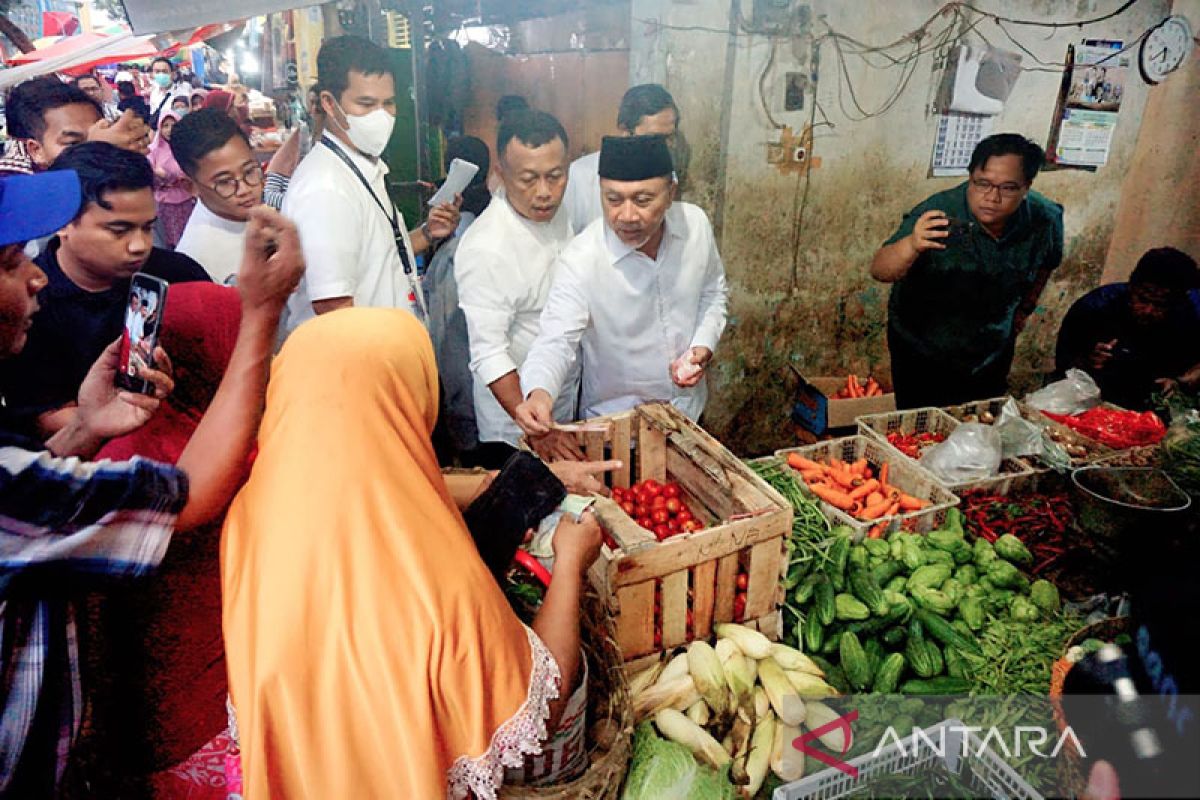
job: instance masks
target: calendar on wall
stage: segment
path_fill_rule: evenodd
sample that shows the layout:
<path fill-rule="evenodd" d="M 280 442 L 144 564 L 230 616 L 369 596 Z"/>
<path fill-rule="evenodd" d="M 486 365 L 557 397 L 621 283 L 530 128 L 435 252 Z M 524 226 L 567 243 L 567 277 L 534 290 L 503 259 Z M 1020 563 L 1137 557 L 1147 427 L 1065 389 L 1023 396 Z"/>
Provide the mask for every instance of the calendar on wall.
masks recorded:
<path fill-rule="evenodd" d="M 933 177 L 965 176 L 972 152 L 981 140 L 991 134 L 994 120 L 993 116 L 948 111 L 943 113 L 939 117 L 932 158 L 931 173 Z"/>

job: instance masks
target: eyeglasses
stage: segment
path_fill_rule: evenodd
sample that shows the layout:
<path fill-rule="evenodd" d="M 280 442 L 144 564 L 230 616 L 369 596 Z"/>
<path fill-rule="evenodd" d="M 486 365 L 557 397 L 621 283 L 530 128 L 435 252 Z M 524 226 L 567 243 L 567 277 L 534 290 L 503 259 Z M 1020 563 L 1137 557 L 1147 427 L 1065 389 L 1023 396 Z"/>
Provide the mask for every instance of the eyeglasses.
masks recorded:
<path fill-rule="evenodd" d="M 210 188 L 220 197 L 224 199 L 230 199 L 236 195 L 240 184 L 244 183 L 246 186 L 253 187 L 260 185 L 263 178 L 263 171 L 260 165 L 256 164 L 245 169 L 240 178 L 232 176 L 222 178 L 214 182 Z"/>
<path fill-rule="evenodd" d="M 995 184 L 985 179 L 977 178 L 971 178 L 970 183 L 971 187 L 985 196 L 991 194 L 994 190 L 999 192 L 1000 196 L 1005 199 L 1011 199 L 1020 195 L 1026 188 L 1023 184 L 1011 183 Z"/>

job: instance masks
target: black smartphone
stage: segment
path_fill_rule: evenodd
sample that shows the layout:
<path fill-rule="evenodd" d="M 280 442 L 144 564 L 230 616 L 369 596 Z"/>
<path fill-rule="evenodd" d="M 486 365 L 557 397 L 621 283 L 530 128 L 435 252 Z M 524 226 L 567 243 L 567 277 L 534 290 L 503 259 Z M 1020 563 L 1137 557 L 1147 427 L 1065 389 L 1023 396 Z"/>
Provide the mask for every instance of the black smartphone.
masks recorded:
<path fill-rule="evenodd" d="M 975 226 L 973 222 L 953 217 L 947 217 L 949 223 L 947 227 L 948 236 L 943 240 L 947 245 L 954 244 L 961 244 L 969 239 Z"/>
<path fill-rule="evenodd" d="M 566 496 L 566 488 L 541 460 L 526 451 L 519 451 L 510 457 L 488 489 L 465 510 L 464 519 L 483 559 L 497 580 L 503 586 L 503 579 L 527 531 L 537 528 L 543 518 L 555 510 Z"/>
<path fill-rule="evenodd" d="M 126 308 L 119 367 L 116 376 L 116 385 L 125 390 L 151 395 L 155 393 L 154 385 L 140 377 L 140 367 L 155 368 L 154 353 L 157 346 L 168 292 L 168 284 L 163 280 L 138 272 L 132 278 Z"/>

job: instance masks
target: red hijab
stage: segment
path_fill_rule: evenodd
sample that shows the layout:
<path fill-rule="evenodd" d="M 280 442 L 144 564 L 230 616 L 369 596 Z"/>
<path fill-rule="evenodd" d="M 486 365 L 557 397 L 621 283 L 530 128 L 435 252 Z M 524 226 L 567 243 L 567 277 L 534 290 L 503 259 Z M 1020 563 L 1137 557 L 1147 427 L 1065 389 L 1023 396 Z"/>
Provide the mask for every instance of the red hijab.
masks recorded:
<path fill-rule="evenodd" d="M 106 739 L 120 743 L 120 761 L 131 774 L 144 774 L 180 763 L 223 730 L 226 723 L 225 698 L 227 687 L 221 627 L 221 586 L 218 557 L 221 519 L 209 526 L 175 536 L 158 571 L 132 589 L 105 596 L 99 618 L 98 691 L 96 713 Z M 118 460 L 139 456 L 170 463 L 176 462 L 212 399 L 231 356 L 240 323 L 241 305 L 238 290 L 209 283 L 172 284 L 167 299 L 160 342 L 173 361 L 175 389 L 147 424 L 131 434 L 108 442 L 97 457 Z"/>

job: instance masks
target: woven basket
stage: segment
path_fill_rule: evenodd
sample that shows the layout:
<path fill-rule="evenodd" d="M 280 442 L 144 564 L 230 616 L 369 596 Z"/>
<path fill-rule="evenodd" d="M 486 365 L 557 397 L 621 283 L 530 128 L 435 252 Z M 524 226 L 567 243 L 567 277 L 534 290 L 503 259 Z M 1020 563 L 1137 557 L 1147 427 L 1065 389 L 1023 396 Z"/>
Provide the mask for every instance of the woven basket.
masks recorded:
<path fill-rule="evenodd" d="M 584 773 L 572 781 L 540 787 L 505 785 L 498 796 L 507 800 L 554 798 L 571 798 L 575 800 L 615 800 L 628 769 L 631 753 L 633 718 L 621 653 L 616 643 L 613 617 L 594 590 L 589 588 L 585 593 L 581 610 L 581 642 L 589 663 L 587 735 L 589 765 Z M 597 733 L 605 730 L 606 742 L 597 741 Z"/>
<path fill-rule="evenodd" d="M 1130 631 L 1131 622 L 1129 617 L 1111 617 L 1083 627 L 1068 640 L 1063 654 L 1053 666 L 1049 695 L 1052 704 L 1054 717 L 1060 734 L 1066 729 L 1067 723 L 1061 703 L 1066 678 L 1073 665 L 1065 657 L 1066 651 L 1090 638 L 1110 641 L 1120 634 Z M 1073 743 L 1067 739 L 1056 762 L 1059 792 L 1068 797 L 1080 797 L 1088 780 L 1083 767 L 1083 760 Z"/>

